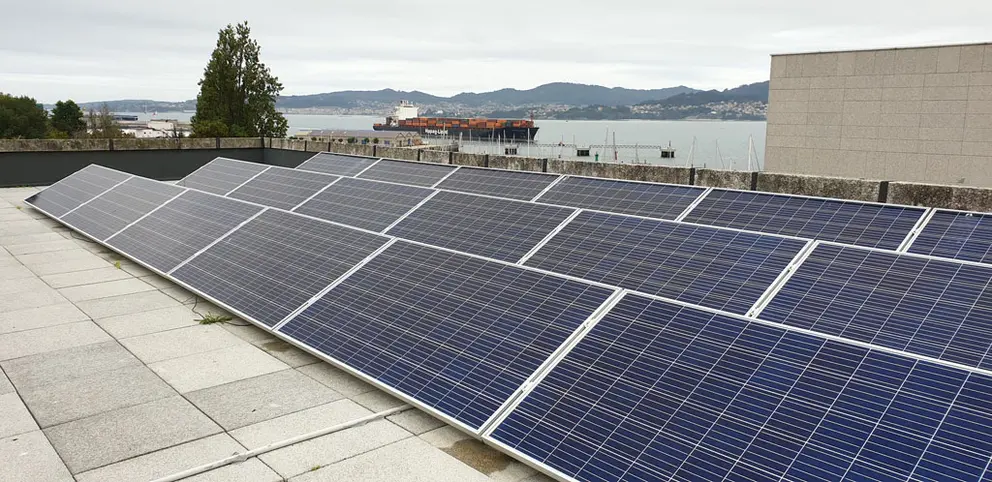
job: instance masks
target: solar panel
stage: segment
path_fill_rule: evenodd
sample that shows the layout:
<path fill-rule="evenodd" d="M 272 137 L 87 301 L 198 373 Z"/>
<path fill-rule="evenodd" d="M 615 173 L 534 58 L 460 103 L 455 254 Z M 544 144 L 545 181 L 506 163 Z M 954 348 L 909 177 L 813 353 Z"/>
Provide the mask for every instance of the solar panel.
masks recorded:
<path fill-rule="evenodd" d="M 139 177 L 132 177 L 63 217 L 63 221 L 98 240 L 105 240 L 185 190 L 179 187 Z"/>
<path fill-rule="evenodd" d="M 400 241 L 390 246 L 278 330 L 475 430 L 481 427 L 535 371 L 614 291 L 613 290 L 509 265 Z"/>
<path fill-rule="evenodd" d="M 704 188 L 697 187 L 577 177 L 568 176 L 564 178 L 535 201 L 539 202 L 664 219 L 674 220 L 704 192 Z"/>
<path fill-rule="evenodd" d="M 872 250 L 826 244 L 820 244 L 813 250 L 758 316 L 762 319 L 957 363 L 973 367 L 992 368 L 989 350 L 992 345 L 992 267 Z"/>
<path fill-rule="evenodd" d="M 572 209 L 546 205 L 448 192 L 440 192 L 388 231 L 391 235 L 510 262 L 516 262 L 573 213 Z"/>
<path fill-rule="evenodd" d="M 169 271 L 263 209 L 257 206 L 239 201 L 191 190 L 184 193 L 106 241 L 108 245 L 163 272 Z"/>
<path fill-rule="evenodd" d="M 863 203 L 859 202 L 729 190 L 712 190 L 688 215 L 683 221 L 752 230 L 776 234 L 791 235 L 839 243 L 895 250 L 899 247 L 926 211 L 922 208 Z"/>
<path fill-rule="evenodd" d="M 92 164 L 68 176 L 51 186 L 27 198 L 25 202 L 55 217 L 60 217 L 84 203 L 90 200 L 119 183 L 131 177 L 129 174 L 124 173 L 93 164 Z"/>
<path fill-rule="evenodd" d="M 297 169 L 320 172 L 342 176 L 354 176 L 375 163 L 379 159 L 325 153 L 321 153 L 314 156 L 296 168 Z"/>
<path fill-rule="evenodd" d="M 176 183 L 183 186 L 221 195 L 225 195 L 269 167 L 266 165 L 224 158 L 216 158 Z"/>
<path fill-rule="evenodd" d="M 339 181 L 294 210 L 295 212 L 374 231 L 382 231 L 435 191 L 429 189 L 350 178 L 341 178 Z"/>
<path fill-rule="evenodd" d="M 808 242 L 804 240 L 709 227 L 584 211 L 571 221 L 528 260 L 526 265 L 740 314 L 746 314 Z"/>
<path fill-rule="evenodd" d="M 384 159 L 361 174 L 359 178 L 392 182 L 404 184 L 428 187 L 432 186 L 456 169 L 457 167 L 434 164 L 429 164 Z"/>
<path fill-rule="evenodd" d="M 531 200 L 545 189 L 560 176 L 530 172 L 461 168 L 437 186 L 439 189 L 443 189 L 478 194 L 482 194 L 506 198 L 522 200 Z"/>
<path fill-rule="evenodd" d="M 176 278 L 254 319 L 271 327 L 280 321 L 388 241 L 389 238 L 280 211 L 267 210 L 194 258 L 172 273 Z"/>
<path fill-rule="evenodd" d="M 336 180 L 337 176 L 277 167 L 272 167 L 230 193 L 228 197 L 236 198 L 286 210 L 290 210 Z"/>
<path fill-rule="evenodd" d="M 908 252 L 962 260 L 986 263 L 992 262 L 992 217 L 987 214 L 968 212 L 937 210 L 909 248 Z"/>
<path fill-rule="evenodd" d="M 980 480 L 992 454 L 992 377 L 756 323 L 742 319 L 628 294 L 550 371 L 490 435 L 496 442 L 566 476 L 585 481 L 731 480 L 735 481 L 884 480 Z"/>

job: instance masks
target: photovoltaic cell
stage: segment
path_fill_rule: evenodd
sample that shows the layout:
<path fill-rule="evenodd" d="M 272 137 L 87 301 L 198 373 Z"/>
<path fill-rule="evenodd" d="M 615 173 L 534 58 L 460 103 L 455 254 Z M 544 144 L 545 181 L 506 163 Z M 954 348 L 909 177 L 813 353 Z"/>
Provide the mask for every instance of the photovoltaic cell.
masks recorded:
<path fill-rule="evenodd" d="M 132 177 L 65 216 L 62 220 L 83 232 L 98 240 L 105 240 L 114 234 L 153 210 L 184 190 L 175 186 L 139 177 Z"/>
<path fill-rule="evenodd" d="M 612 290 L 491 261 L 399 241 L 374 258 L 281 328 L 281 332 L 477 430 L 495 413 L 534 371 L 612 294 Z"/>
<path fill-rule="evenodd" d="M 979 368 L 992 369 L 989 351 L 992 344 L 992 266 L 971 265 L 949 260 L 937 260 L 917 256 L 831 245 L 818 245 L 758 316 L 762 319 Z"/>
<path fill-rule="evenodd" d="M 25 202 L 56 217 L 60 217 L 115 185 L 131 177 L 129 174 L 117 171 L 93 164 L 92 164 L 60 180 L 53 185 L 27 198 Z"/>
<path fill-rule="evenodd" d="M 433 186 L 457 167 L 443 165 L 400 161 L 384 159 L 361 174 L 359 178 L 399 183 L 427 187 Z"/>
<path fill-rule="evenodd" d="M 565 356 L 492 433 L 491 438 L 567 476 L 584 481 L 732 480 L 737 481 L 886 480 L 980 480 L 992 454 L 992 379 L 986 376 L 722 315 L 628 294 Z"/>
<path fill-rule="evenodd" d="M 345 177 L 293 211 L 295 212 L 374 231 L 381 231 L 390 225 L 432 193 L 430 189 L 377 182 Z"/>
<path fill-rule="evenodd" d="M 539 194 L 560 176 L 555 175 L 516 171 L 461 168 L 436 187 L 441 189 L 521 200 L 530 200 Z"/>
<path fill-rule="evenodd" d="M 705 191 L 705 188 L 603 179 L 597 179 L 577 177 L 566 177 L 540 197 L 537 202 L 554 204 L 663 219 L 674 220 Z"/>
<path fill-rule="evenodd" d="M 976 262 L 988 263 L 992 262 L 992 216 L 980 213 L 937 210 L 910 247 L 909 252 Z"/>
<path fill-rule="evenodd" d="M 751 230 L 776 234 L 790 235 L 840 243 L 894 250 L 898 248 L 925 212 L 922 208 L 862 203 L 832 199 L 823 199 L 741 191 L 713 190 L 683 220 L 688 222 Z"/>
<path fill-rule="evenodd" d="M 343 176 L 354 176 L 375 163 L 379 159 L 325 153 L 321 153 L 314 156 L 296 168 L 297 169 L 313 171 Z"/>
<path fill-rule="evenodd" d="M 280 321 L 388 241 L 388 238 L 279 211 L 268 210 L 250 221 L 179 268 L 172 274 L 178 279 L 254 319 L 271 327 Z"/>
<path fill-rule="evenodd" d="M 106 241 L 110 246 L 163 272 L 169 271 L 264 208 L 239 201 L 195 191 L 187 191 L 157 210 Z"/>
<path fill-rule="evenodd" d="M 807 243 L 803 240 L 724 229 L 584 211 L 571 221 L 527 261 L 525 265 L 740 314 L 746 313 Z"/>
<path fill-rule="evenodd" d="M 216 158 L 176 183 L 183 186 L 221 195 L 225 195 L 264 170 L 270 166 L 266 165 L 223 158 Z"/>
<path fill-rule="evenodd" d="M 389 230 L 388 234 L 412 240 L 506 261 L 516 262 L 573 213 L 572 209 L 546 205 L 448 192 L 440 192 Z"/>
<path fill-rule="evenodd" d="M 286 210 L 290 210 L 336 180 L 337 176 L 277 167 L 272 167 L 230 193 L 228 197 L 249 201 Z"/>

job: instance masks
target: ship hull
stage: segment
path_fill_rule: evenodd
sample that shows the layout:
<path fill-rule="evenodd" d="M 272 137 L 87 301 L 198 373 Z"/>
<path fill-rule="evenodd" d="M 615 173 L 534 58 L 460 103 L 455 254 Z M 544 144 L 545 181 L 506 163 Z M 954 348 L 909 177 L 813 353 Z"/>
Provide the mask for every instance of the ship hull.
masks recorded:
<path fill-rule="evenodd" d="M 417 132 L 423 136 L 444 136 L 461 139 L 467 141 L 476 140 L 487 141 L 492 140 L 533 141 L 539 128 L 535 127 L 530 128 L 512 127 L 495 128 L 487 129 L 482 128 L 442 127 L 422 127 L 375 125 L 373 129 L 379 131 L 398 131 Z"/>

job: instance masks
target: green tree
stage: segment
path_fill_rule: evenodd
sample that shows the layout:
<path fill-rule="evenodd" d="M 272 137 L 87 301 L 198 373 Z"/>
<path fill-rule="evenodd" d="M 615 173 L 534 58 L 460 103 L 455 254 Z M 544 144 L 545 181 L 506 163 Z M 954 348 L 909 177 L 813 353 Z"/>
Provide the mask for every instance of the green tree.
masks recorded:
<path fill-rule="evenodd" d="M 99 111 L 90 110 L 88 116 L 88 120 L 90 136 L 94 138 L 117 138 L 134 137 L 131 135 L 125 134 L 111 113 L 108 105 L 104 103 Z"/>
<path fill-rule="evenodd" d="M 69 137 L 75 137 L 86 131 L 86 123 L 83 118 L 83 112 L 73 100 L 57 101 L 51 112 L 51 128 L 65 134 Z"/>
<path fill-rule="evenodd" d="M 6 94 L 0 93 L 0 138 L 24 138 L 33 139 L 44 138 L 48 128 L 47 120 L 47 111 L 32 98 L 26 96 L 16 97 Z"/>
<path fill-rule="evenodd" d="M 255 40 L 251 39 L 249 25 L 245 22 L 235 26 L 229 25 L 219 32 L 219 39 L 200 81 L 196 112 L 191 121 L 194 136 L 201 137 L 227 136 L 246 137 L 285 137 L 288 127 L 287 121 L 275 108 L 275 102 L 283 87 L 279 81 L 259 59 L 260 48 Z"/>

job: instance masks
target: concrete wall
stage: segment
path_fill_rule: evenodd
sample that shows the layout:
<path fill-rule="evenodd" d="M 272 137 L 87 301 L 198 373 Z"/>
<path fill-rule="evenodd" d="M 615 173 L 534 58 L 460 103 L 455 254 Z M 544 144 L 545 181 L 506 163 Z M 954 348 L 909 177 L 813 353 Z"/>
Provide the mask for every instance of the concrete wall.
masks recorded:
<path fill-rule="evenodd" d="M 824 197 L 875 202 L 885 202 L 887 181 L 867 180 L 818 176 L 811 176 L 761 172 L 757 174 L 756 190 L 777 193 L 808 195 Z"/>
<path fill-rule="evenodd" d="M 338 143 L 329 145 L 329 152 L 352 155 L 368 156 L 370 157 L 374 156 L 374 147 L 370 145 L 352 144 L 344 144 Z"/>
<path fill-rule="evenodd" d="M 782 55 L 772 56 L 765 166 L 766 171 L 819 175 L 992 187 L 992 44 Z"/>
<path fill-rule="evenodd" d="M 375 156 L 394 159 L 417 161 L 419 160 L 419 149 L 403 148 L 391 147 L 375 146 Z"/>
<path fill-rule="evenodd" d="M 715 169 L 696 168 L 695 173 L 694 184 L 699 186 L 721 188 L 747 190 L 754 190 L 757 182 L 758 172 L 721 170 Z"/>
<path fill-rule="evenodd" d="M 546 167 L 547 159 L 534 158 L 515 156 L 496 156 L 490 155 L 488 161 L 488 167 L 502 169 L 541 172 L 546 172 Z"/>
<path fill-rule="evenodd" d="M 426 149 L 421 151 L 420 158 L 421 162 L 429 162 L 445 164 L 450 164 L 451 160 L 451 152 Z"/>
<path fill-rule="evenodd" d="M 488 167 L 488 155 L 472 154 L 457 152 L 451 154 L 451 164 L 466 166 L 484 167 Z"/>
<path fill-rule="evenodd" d="M 694 170 L 691 168 L 645 165 L 618 164 L 560 160 L 556 159 L 549 159 L 547 172 L 609 178 L 657 182 L 675 184 L 692 184 Z"/>

